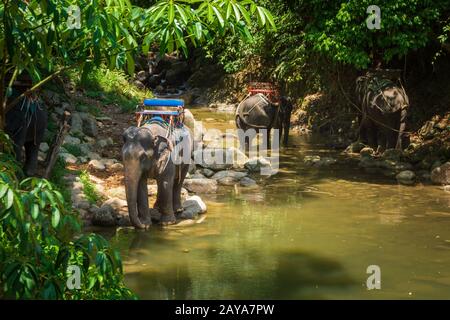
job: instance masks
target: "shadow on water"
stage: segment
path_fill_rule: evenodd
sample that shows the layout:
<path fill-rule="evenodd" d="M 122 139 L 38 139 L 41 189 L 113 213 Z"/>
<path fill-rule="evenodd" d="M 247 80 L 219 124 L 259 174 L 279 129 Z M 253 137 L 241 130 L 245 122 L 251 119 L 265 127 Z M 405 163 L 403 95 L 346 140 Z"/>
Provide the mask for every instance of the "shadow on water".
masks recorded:
<path fill-rule="evenodd" d="M 209 267 L 207 273 L 196 270 L 195 266 L 196 262 L 180 253 L 173 252 L 173 258 L 169 264 L 159 265 L 157 259 L 147 262 L 158 266 L 150 266 L 143 262 L 149 260 L 141 252 L 149 249 L 149 242 L 152 237 L 144 233 L 137 233 L 131 238 L 129 253 L 130 257 L 138 258 L 142 267 L 128 272 L 126 278 L 140 297 L 146 299 L 206 299 L 210 298 L 219 299 L 324 299 L 329 291 L 335 289 L 342 290 L 353 287 L 357 284 L 337 261 L 314 254 L 297 250 L 291 250 L 268 254 L 261 250 L 240 252 L 211 249 L 205 250 L 200 258 L 208 261 Z M 159 246 L 153 242 L 152 246 Z"/>

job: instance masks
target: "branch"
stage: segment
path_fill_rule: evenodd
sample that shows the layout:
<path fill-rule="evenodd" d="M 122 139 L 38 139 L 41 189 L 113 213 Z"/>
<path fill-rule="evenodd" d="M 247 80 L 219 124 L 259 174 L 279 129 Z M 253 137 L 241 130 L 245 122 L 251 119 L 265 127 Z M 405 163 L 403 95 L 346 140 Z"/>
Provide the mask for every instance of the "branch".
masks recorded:
<path fill-rule="evenodd" d="M 78 62 L 71 65 L 64 67 L 50 75 L 45 78 L 29 89 L 13 100 L 11 103 L 7 104 L 5 111 L 5 114 L 18 103 L 19 103 L 21 99 L 28 95 L 37 89 L 60 74 L 64 71 L 72 68 L 80 64 L 80 62 Z"/>

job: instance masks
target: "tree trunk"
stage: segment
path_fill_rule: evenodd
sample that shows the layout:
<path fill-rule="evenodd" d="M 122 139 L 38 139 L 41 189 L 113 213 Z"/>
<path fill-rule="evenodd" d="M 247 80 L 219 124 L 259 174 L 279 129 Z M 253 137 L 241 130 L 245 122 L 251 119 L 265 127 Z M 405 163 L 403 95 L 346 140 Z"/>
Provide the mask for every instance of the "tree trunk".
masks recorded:
<path fill-rule="evenodd" d="M 69 122 L 71 115 L 68 111 L 65 111 L 62 118 L 60 129 L 53 142 L 51 146 L 47 155 L 46 162 L 46 168 L 44 176 L 45 179 L 49 179 L 54 166 L 57 160 L 60 147 L 62 145 L 66 135 L 70 129 L 70 125 Z"/>

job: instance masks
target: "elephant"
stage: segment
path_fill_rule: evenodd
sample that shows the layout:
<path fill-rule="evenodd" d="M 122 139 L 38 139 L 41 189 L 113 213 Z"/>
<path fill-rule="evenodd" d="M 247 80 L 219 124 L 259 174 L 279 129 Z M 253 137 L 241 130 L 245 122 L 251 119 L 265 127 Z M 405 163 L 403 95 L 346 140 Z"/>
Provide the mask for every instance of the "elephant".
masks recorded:
<path fill-rule="evenodd" d="M 255 132 L 261 132 L 261 129 L 267 129 L 267 148 L 271 147 L 270 135 L 271 129 L 278 129 L 280 142 L 283 141 L 283 145 L 287 147 L 290 125 L 290 119 L 293 108 L 293 105 L 289 98 L 283 96 L 279 98 L 279 102 L 271 102 L 265 95 L 258 93 L 247 98 L 240 103 L 236 110 L 235 121 L 237 128 L 241 130 L 239 132 L 241 142 L 244 138 L 242 130 L 255 129 Z M 249 139 L 245 141 L 245 150 L 250 150 L 251 140 L 255 137 L 249 134 Z"/>
<path fill-rule="evenodd" d="M 123 134 L 124 144 L 122 150 L 122 155 L 124 167 L 126 196 L 131 224 L 137 229 L 146 229 L 152 224 L 149 211 L 147 182 L 148 178 L 157 179 L 157 198 L 154 206 L 161 214 L 161 224 L 165 225 L 175 223 L 176 219 L 175 214 L 181 213 L 183 209 L 181 202 L 181 191 L 184 180 L 188 172 L 191 159 L 193 144 L 191 131 L 187 126 L 172 127 L 159 117 L 156 117 L 139 127 L 132 126 L 125 130 Z"/>
<path fill-rule="evenodd" d="M 404 149 L 408 143 L 408 138 L 405 133 L 406 124 L 409 106 L 409 100 L 404 89 L 395 84 L 392 80 L 369 73 L 364 76 L 358 77 L 356 81 L 358 99 L 361 106 L 361 114 L 359 132 L 361 142 L 381 152 L 387 149 Z"/>
<path fill-rule="evenodd" d="M 25 156 L 24 173 L 28 176 L 35 176 L 37 167 L 39 147 L 43 139 L 48 120 L 48 112 L 46 106 L 40 103 L 37 98 L 25 97 L 8 111 L 5 118 L 5 131 L 10 137 L 14 144 L 14 149 L 17 161 L 22 163 L 23 155 L 23 148 L 25 148 Z M 20 95 L 29 88 L 29 83 L 17 81 L 18 85 L 13 86 L 12 94 L 8 100 L 12 100 Z"/>

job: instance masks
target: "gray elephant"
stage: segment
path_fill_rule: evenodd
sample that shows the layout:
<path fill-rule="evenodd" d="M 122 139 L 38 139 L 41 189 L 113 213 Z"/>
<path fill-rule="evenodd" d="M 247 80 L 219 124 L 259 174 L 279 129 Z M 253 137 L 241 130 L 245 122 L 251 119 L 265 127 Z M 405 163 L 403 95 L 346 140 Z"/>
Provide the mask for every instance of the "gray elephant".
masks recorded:
<path fill-rule="evenodd" d="M 25 97 L 9 110 L 6 115 L 5 132 L 9 135 L 13 142 L 17 161 L 22 162 L 23 158 L 23 148 L 25 148 L 25 157 L 24 172 L 27 176 L 31 176 L 35 175 L 37 167 L 39 147 L 43 139 L 48 120 L 48 113 L 45 105 L 39 102 L 38 98 L 32 97 Z M 32 83 L 23 77 L 16 82 L 12 89 L 12 93 L 8 100 L 9 101 L 13 100 L 27 90 Z"/>
<path fill-rule="evenodd" d="M 247 98 L 241 102 L 237 108 L 235 121 L 238 129 L 243 129 L 239 131 L 241 143 L 245 138 L 242 131 L 246 131 L 249 129 L 253 129 L 257 132 L 261 132 L 261 128 L 267 130 L 266 142 L 267 148 L 271 148 L 270 134 L 272 129 L 279 129 L 279 139 L 283 141 L 283 145 L 287 147 L 290 125 L 290 119 L 293 108 L 293 106 L 289 98 L 285 97 L 281 97 L 277 102 L 270 101 L 265 95 L 258 93 Z M 251 140 L 255 137 L 248 134 L 248 139 L 245 140 L 245 150 L 250 150 Z"/>
<path fill-rule="evenodd" d="M 385 150 L 394 148 L 401 149 L 405 148 L 408 144 L 407 137 L 405 134 L 406 122 L 409 106 L 409 100 L 404 89 L 398 86 L 394 81 L 378 75 L 369 72 L 364 76 L 358 77 L 357 82 L 357 94 L 361 106 L 360 133 L 360 141 L 381 152 Z"/>
<path fill-rule="evenodd" d="M 191 131 L 186 126 L 178 127 L 171 127 L 164 121 L 155 118 L 140 127 L 130 127 L 123 133 L 124 144 L 122 150 L 122 154 L 125 173 L 125 179 L 126 195 L 130 219 L 133 226 L 138 229 L 145 229 L 151 225 L 151 220 L 149 211 L 147 181 L 149 177 L 157 180 L 157 199 L 154 206 L 161 214 L 161 224 L 168 224 L 175 223 L 176 219 L 175 214 L 182 212 L 181 195 L 182 185 L 188 171 L 193 147 Z"/>

